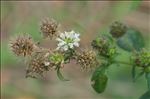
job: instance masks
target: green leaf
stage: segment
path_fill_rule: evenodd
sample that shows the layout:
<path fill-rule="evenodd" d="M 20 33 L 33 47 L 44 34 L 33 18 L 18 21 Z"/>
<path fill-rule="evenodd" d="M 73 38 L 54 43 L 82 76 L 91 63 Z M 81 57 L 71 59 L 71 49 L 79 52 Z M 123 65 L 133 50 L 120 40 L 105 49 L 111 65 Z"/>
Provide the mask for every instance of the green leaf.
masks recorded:
<path fill-rule="evenodd" d="M 150 73 L 146 73 L 145 75 L 147 82 L 149 92 L 150 90 Z"/>
<path fill-rule="evenodd" d="M 126 34 L 122 36 L 122 37 L 117 40 L 117 45 L 124 50 L 129 51 L 129 52 L 134 50 L 139 51 L 143 48 L 145 44 L 144 43 L 144 39 L 139 31 L 138 31 L 134 29 L 131 28 L 127 30 Z"/>
<path fill-rule="evenodd" d="M 70 81 L 68 79 L 64 78 L 60 71 L 60 68 L 58 68 L 57 71 L 57 75 L 60 80 L 65 81 Z"/>
<path fill-rule="evenodd" d="M 105 88 L 106 89 L 108 78 L 105 74 L 105 69 L 107 68 L 103 67 L 105 68 L 100 68 L 96 69 L 92 76 L 91 82 L 93 83 L 91 84 L 93 88 L 97 93 L 101 93 L 104 92 Z"/>
<path fill-rule="evenodd" d="M 139 99 L 150 99 L 150 90 L 149 90 L 143 94 Z"/>

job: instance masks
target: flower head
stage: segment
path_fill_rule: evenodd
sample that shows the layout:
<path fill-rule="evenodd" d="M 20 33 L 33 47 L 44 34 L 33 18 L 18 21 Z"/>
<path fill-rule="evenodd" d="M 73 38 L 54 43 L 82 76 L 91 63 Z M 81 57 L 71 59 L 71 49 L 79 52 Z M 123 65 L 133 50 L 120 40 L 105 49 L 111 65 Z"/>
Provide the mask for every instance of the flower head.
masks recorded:
<path fill-rule="evenodd" d="M 92 41 L 91 46 L 92 44 L 93 49 L 96 49 L 100 55 L 108 57 L 107 56 L 107 52 L 108 54 L 110 44 L 108 40 L 106 39 L 108 38 L 102 37 L 98 37 L 100 38 L 96 38 L 96 39 Z"/>
<path fill-rule="evenodd" d="M 59 43 L 58 44 L 57 51 L 59 49 L 65 51 L 69 50 L 67 49 L 73 49 L 76 45 L 76 47 L 80 47 L 79 46 L 80 37 L 79 39 L 80 34 L 76 33 L 72 30 L 71 32 L 60 33 L 59 37 L 56 39 Z"/>
<path fill-rule="evenodd" d="M 45 71 L 49 71 L 51 69 L 52 65 L 51 65 L 48 57 L 50 56 L 50 52 L 46 50 L 42 50 L 41 52 L 36 52 L 34 53 L 29 61 L 28 67 L 26 73 L 26 77 L 32 77 L 37 78 L 37 77 L 36 73 L 37 74 L 41 76 L 43 76 L 43 74 Z"/>
<path fill-rule="evenodd" d="M 143 68 L 148 67 L 150 66 L 150 52 L 149 52 L 144 49 L 139 52 L 136 52 L 134 56 L 132 58 L 134 62 L 135 65 L 139 67 L 145 67 Z"/>
<path fill-rule="evenodd" d="M 98 62 L 96 59 L 96 53 L 94 51 L 90 51 L 87 50 L 83 51 L 83 52 L 78 54 L 77 57 L 77 63 L 80 64 L 82 69 L 87 69 L 85 70 L 90 69 L 91 69 L 95 68 Z"/>
<path fill-rule="evenodd" d="M 34 50 L 35 46 L 35 44 L 33 42 L 31 37 L 26 35 L 22 36 L 19 36 L 15 39 L 10 42 L 10 46 L 12 51 L 18 56 L 24 56 L 24 57 L 28 55 L 31 55 Z"/>
<path fill-rule="evenodd" d="M 43 21 L 40 28 L 42 33 L 45 38 L 48 38 L 46 37 L 52 38 L 57 35 L 57 32 L 58 24 L 55 20 L 51 19 L 51 20 L 47 18 L 44 20 Z"/>
<path fill-rule="evenodd" d="M 49 58 L 50 62 L 52 62 L 50 63 L 54 65 L 52 66 L 56 69 L 58 66 L 59 65 L 63 67 L 64 59 L 64 57 L 62 53 L 58 52 L 54 51 L 56 52 L 53 52 Z"/>

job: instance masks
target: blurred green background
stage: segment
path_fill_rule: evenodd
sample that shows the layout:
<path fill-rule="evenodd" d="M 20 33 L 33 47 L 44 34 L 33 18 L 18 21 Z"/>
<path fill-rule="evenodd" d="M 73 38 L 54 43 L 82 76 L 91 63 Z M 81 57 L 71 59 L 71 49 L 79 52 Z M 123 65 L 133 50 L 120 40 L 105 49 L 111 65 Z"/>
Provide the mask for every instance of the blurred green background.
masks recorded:
<path fill-rule="evenodd" d="M 118 20 L 123 22 L 129 26 L 135 28 L 141 32 L 145 40 L 146 44 L 146 48 L 150 49 L 150 2 L 146 1 L 96 1 L 50 1 L 52 2 L 44 1 L 6 1 L 1 1 L 1 99 L 136 99 L 140 96 L 146 91 L 147 87 L 144 77 L 140 78 L 137 82 L 133 83 L 131 77 L 131 67 L 125 65 L 119 66 L 111 66 L 108 72 L 109 79 L 107 88 L 105 92 L 101 94 L 97 94 L 90 85 L 90 81 L 91 73 L 87 72 L 82 72 L 79 66 L 74 63 L 71 63 L 66 66 L 63 71 L 64 75 L 72 81 L 67 82 L 63 82 L 58 79 L 55 72 L 51 71 L 45 74 L 47 80 L 38 80 L 29 78 L 25 80 L 25 72 L 26 66 L 22 59 L 15 57 L 10 51 L 8 45 L 9 39 L 14 36 L 21 33 L 29 33 L 33 37 L 35 41 L 42 41 L 41 46 L 46 47 L 50 47 L 55 48 L 56 46 L 55 42 L 47 40 L 43 40 L 39 30 L 39 25 L 42 18 L 48 17 L 53 18 L 61 24 L 60 29 L 61 31 L 68 30 L 72 30 L 72 29 L 81 33 L 81 48 L 90 48 L 90 42 L 96 37 L 101 34 L 108 34 L 110 24 L 114 21 Z M 130 53 L 129 53 L 120 49 L 118 50 L 122 52 L 122 54 L 119 59 L 128 61 Z"/>

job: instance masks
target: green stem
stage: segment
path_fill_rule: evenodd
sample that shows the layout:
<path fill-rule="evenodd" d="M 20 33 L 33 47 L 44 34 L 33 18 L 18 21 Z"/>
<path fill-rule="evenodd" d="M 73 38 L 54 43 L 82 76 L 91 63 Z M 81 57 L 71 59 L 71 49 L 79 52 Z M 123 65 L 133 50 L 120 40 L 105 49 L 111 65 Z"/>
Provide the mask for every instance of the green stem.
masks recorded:
<path fill-rule="evenodd" d="M 128 65 L 132 65 L 133 64 L 123 61 L 116 60 L 112 62 L 122 64 Z"/>
<path fill-rule="evenodd" d="M 150 73 L 146 73 L 145 77 L 146 77 L 148 88 L 149 91 L 150 89 Z"/>

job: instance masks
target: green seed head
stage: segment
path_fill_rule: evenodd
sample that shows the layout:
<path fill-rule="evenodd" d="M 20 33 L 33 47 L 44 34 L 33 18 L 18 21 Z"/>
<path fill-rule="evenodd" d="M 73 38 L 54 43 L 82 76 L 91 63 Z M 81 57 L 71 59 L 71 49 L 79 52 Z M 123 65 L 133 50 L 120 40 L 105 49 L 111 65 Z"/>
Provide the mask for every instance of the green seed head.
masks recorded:
<path fill-rule="evenodd" d="M 51 63 L 55 64 L 57 64 L 55 65 L 60 64 L 64 62 L 64 58 L 63 54 L 58 52 L 54 52 L 50 57 L 49 59 Z"/>
<path fill-rule="evenodd" d="M 118 38 L 122 36 L 126 33 L 127 29 L 127 28 L 124 24 L 117 21 L 116 21 L 113 23 L 112 24 L 110 28 L 110 33 L 114 38 Z"/>
<path fill-rule="evenodd" d="M 150 52 L 147 51 L 143 49 L 144 50 L 139 51 L 141 52 L 136 52 L 133 58 L 134 62 L 135 65 L 139 67 L 145 67 L 143 68 L 148 67 L 150 66 Z"/>

